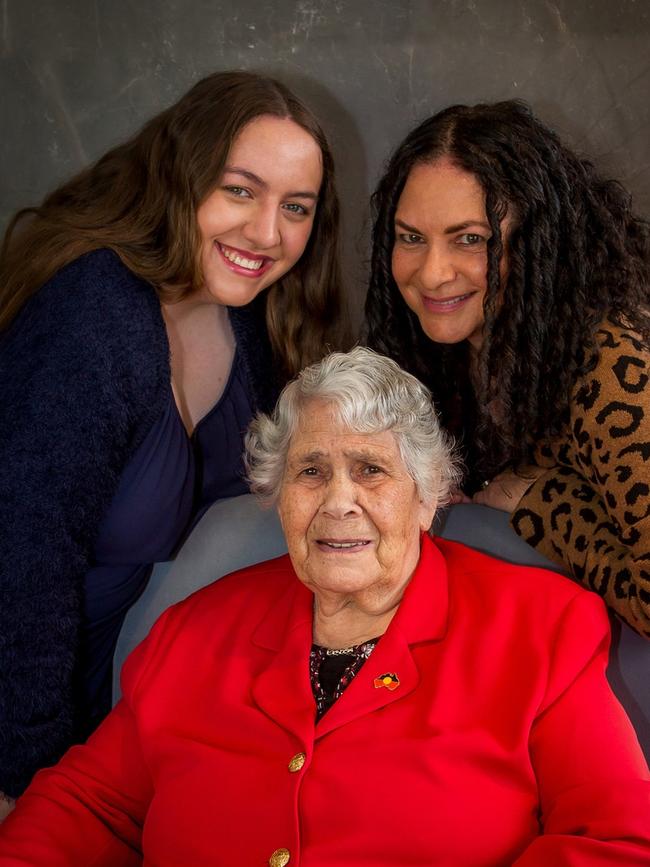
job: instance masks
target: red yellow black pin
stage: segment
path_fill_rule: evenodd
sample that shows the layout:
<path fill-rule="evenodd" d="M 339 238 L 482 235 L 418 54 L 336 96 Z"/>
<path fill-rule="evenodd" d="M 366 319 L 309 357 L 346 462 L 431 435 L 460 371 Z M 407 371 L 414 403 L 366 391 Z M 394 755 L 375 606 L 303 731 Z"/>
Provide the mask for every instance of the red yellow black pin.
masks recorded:
<path fill-rule="evenodd" d="M 379 688 L 384 687 L 391 691 L 395 690 L 400 685 L 400 681 L 396 673 L 385 673 L 374 679 L 374 687 Z"/>

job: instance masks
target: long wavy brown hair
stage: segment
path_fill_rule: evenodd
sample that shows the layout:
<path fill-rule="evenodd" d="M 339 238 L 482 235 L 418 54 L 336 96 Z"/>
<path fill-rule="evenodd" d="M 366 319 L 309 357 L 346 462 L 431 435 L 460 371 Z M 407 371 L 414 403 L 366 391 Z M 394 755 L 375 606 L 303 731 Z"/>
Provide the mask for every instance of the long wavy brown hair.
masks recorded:
<path fill-rule="evenodd" d="M 445 426 L 464 439 L 465 461 L 469 471 L 469 486 L 508 467 L 528 463 L 536 443 L 557 435 L 567 419 L 570 396 L 579 378 L 595 363 L 596 334 L 605 318 L 633 330 L 650 346 L 650 225 L 632 209 L 631 197 L 618 182 L 603 178 L 591 163 L 569 150 L 552 130 L 536 119 L 527 105 L 517 100 L 471 106 L 455 105 L 427 119 L 409 134 L 392 156 L 373 196 L 374 217 L 372 271 L 366 306 L 367 345 L 396 360 L 430 387 Z M 395 235 L 394 218 L 399 198 L 413 166 L 449 156 L 457 166 L 476 177 L 485 192 L 487 215 L 492 234 L 488 243 L 487 280 L 483 342 L 472 378 L 467 343 L 444 345 L 430 341 L 403 300 L 392 274 L 391 260 Z M 508 211 L 514 218 L 509 238 L 503 238 L 499 222 Z M 507 244 L 508 274 L 503 287 L 500 278 L 500 262 Z M 490 406 L 500 406 L 498 423 L 491 417 Z"/>
<path fill-rule="evenodd" d="M 292 120 L 314 137 L 322 153 L 323 177 L 314 224 L 306 250 L 296 265 L 270 288 L 266 296 L 266 323 L 280 375 L 288 378 L 338 345 L 342 288 L 338 255 L 339 204 L 335 188 L 333 158 L 325 135 L 316 118 L 288 88 L 276 80 L 248 71 L 214 73 L 198 82 L 178 102 L 149 121 L 132 139 L 113 149 L 46 197 L 41 206 L 19 210 L 8 226 L 0 255 L 0 331 L 6 329 L 29 298 L 62 267 L 85 253 L 104 247 L 113 250 L 131 271 L 154 286 L 162 302 L 174 302 L 188 295 L 202 280 L 199 261 L 200 239 L 196 218 L 197 209 L 217 185 L 234 139 L 245 125 L 264 114 Z"/>

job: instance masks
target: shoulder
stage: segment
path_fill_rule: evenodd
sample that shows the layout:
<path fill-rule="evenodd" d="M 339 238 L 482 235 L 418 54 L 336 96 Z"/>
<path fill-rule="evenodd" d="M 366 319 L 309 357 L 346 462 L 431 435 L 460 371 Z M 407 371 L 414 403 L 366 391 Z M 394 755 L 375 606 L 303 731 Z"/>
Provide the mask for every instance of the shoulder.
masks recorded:
<path fill-rule="evenodd" d="M 610 378 L 613 386 L 625 394 L 638 394 L 643 392 L 648 382 L 648 373 L 650 369 L 650 349 L 638 333 L 631 329 L 626 329 L 611 323 L 605 323 L 597 334 L 599 354 L 596 370 L 601 376 Z"/>
<path fill-rule="evenodd" d="M 448 570 L 450 601 L 454 600 L 456 608 L 481 619 L 488 616 L 493 624 L 499 623 L 504 630 L 507 624 L 515 625 L 525 633 L 542 637 L 552 631 L 570 609 L 581 610 L 587 629 L 594 628 L 598 633 L 609 630 L 605 605 L 598 595 L 583 588 L 573 580 L 549 569 L 506 562 L 457 542 L 436 538 L 435 543 L 443 554 Z"/>
<path fill-rule="evenodd" d="M 224 642 L 228 648 L 248 646 L 257 628 L 262 625 L 272 630 L 275 635 L 283 635 L 292 607 L 292 599 L 302 586 L 296 576 L 288 555 L 284 556 L 236 571 L 200 589 L 185 599 L 166 609 L 154 625 L 149 634 L 128 657 L 122 671 L 123 691 L 131 693 L 140 684 L 153 680 L 170 667 L 199 658 L 204 660 L 224 652 Z"/>
<path fill-rule="evenodd" d="M 625 399 L 625 395 L 629 395 L 631 401 L 636 402 L 635 395 L 643 394 L 648 383 L 648 376 L 650 372 L 650 350 L 638 333 L 631 329 L 627 329 L 606 320 L 601 325 L 595 336 L 595 344 L 592 354 L 590 369 L 575 386 L 574 402 L 577 407 L 587 411 L 591 409 L 605 397 L 618 396 Z"/>
<path fill-rule="evenodd" d="M 601 324 L 595 336 L 596 344 L 599 350 L 600 355 L 617 357 L 628 352 L 637 355 L 648 355 L 649 349 L 639 333 L 631 328 L 626 328 L 606 318 Z"/>
<path fill-rule="evenodd" d="M 198 590 L 169 609 L 169 623 L 175 629 L 190 629 L 194 636 L 209 636 L 215 632 L 215 618 L 219 618 L 220 627 L 227 631 L 236 623 L 247 629 L 258 621 L 287 589 L 299 583 L 287 554 L 283 556 L 238 570 Z"/>
<path fill-rule="evenodd" d="M 72 330 L 82 335 L 89 331 L 100 341 L 112 339 L 113 333 L 134 333 L 139 327 L 146 331 L 163 326 L 157 296 L 152 286 L 132 273 L 121 261 L 116 254 L 108 250 L 96 250 L 73 261 L 59 271 L 31 298 L 18 318 L 21 328 L 31 327 L 51 331 L 58 329 Z"/>
<path fill-rule="evenodd" d="M 16 443 L 30 442 L 33 453 L 37 451 L 33 420 L 36 416 L 43 425 L 42 437 L 55 435 L 59 451 L 75 455 L 81 441 L 97 455 L 104 445 L 116 456 L 116 442 L 129 443 L 134 450 L 162 411 L 170 391 L 169 345 L 155 289 L 131 273 L 113 253 L 101 250 L 90 253 L 64 267 L 30 299 L 0 340 L 0 389 L 4 398 L 0 407 L 2 437 Z M 124 460 L 127 453 L 121 449 L 120 456 Z"/>
<path fill-rule="evenodd" d="M 634 330 L 625 328 L 605 320 L 595 336 L 596 344 L 593 352 L 591 368 L 576 384 L 571 403 L 572 433 L 581 448 L 590 445 L 590 432 L 598 449 L 600 441 L 631 437 L 650 420 L 644 409 L 648 403 L 650 371 L 650 349 Z"/>
<path fill-rule="evenodd" d="M 3 359 L 20 389 L 35 375 L 66 378 L 71 390 L 83 378 L 111 383 L 111 390 L 122 384 L 129 390 L 156 388 L 164 376 L 169 380 L 168 365 L 169 347 L 156 293 L 152 286 L 134 275 L 111 250 L 97 250 L 80 257 L 60 270 L 32 296 L 2 338 L 1 346 Z"/>
<path fill-rule="evenodd" d="M 194 613 L 216 607 L 221 608 L 225 605 L 234 605 L 239 609 L 249 610 L 251 606 L 265 608 L 269 602 L 276 598 L 279 591 L 297 579 L 288 554 L 239 569 L 198 590 L 175 606 L 178 616 L 194 616 Z"/>
<path fill-rule="evenodd" d="M 91 334 L 96 342 L 109 341 L 116 334 L 134 332 L 133 319 L 136 327 L 145 330 L 164 328 L 156 293 L 152 286 L 135 275 L 124 265 L 116 254 L 108 250 L 97 250 L 80 257 L 61 269 L 31 297 L 7 332 L 10 340 L 26 336 L 75 332 L 81 338 Z M 78 348 L 84 348 L 81 339 Z"/>

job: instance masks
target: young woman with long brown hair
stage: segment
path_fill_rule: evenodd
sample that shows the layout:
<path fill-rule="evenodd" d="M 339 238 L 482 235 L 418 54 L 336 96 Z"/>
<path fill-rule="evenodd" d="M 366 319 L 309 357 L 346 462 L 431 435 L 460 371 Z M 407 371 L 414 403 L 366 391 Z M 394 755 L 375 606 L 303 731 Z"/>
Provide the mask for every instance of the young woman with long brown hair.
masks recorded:
<path fill-rule="evenodd" d="M 281 83 L 249 72 L 215 73 L 194 86 L 180 101 L 147 123 L 138 134 L 47 197 L 41 206 L 18 213 L 8 228 L 0 262 L 0 449 L 0 556 L 3 599 L 0 616 L 0 788 L 8 802 L 22 791 L 37 768 L 55 761 L 73 740 L 83 737 L 109 709 L 112 653 L 125 612 L 145 587 L 151 563 L 168 557 L 199 513 L 216 499 L 245 492 L 241 460 L 243 432 L 255 410 L 269 408 L 282 382 L 335 345 L 341 290 L 337 254 L 338 212 L 331 153 L 321 128 L 309 110 Z"/>

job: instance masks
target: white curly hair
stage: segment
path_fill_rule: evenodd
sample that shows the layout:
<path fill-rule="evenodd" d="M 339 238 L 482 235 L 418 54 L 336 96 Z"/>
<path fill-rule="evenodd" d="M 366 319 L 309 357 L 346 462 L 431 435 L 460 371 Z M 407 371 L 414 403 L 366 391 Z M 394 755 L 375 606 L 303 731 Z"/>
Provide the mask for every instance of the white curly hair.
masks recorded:
<path fill-rule="evenodd" d="M 333 353 L 306 368 L 282 391 L 272 415 L 260 414 L 251 422 L 245 441 L 245 463 L 251 490 L 268 506 L 277 501 L 285 469 L 290 440 L 297 426 L 301 411 L 308 402 L 315 400 L 324 401 L 335 406 L 341 422 L 354 433 L 377 433 L 389 431 L 394 435 L 404 464 L 424 502 L 437 506 L 447 502 L 451 488 L 459 483 L 460 473 L 454 454 L 454 445 L 439 424 L 429 391 L 421 382 L 390 359 L 366 348 L 357 347 L 347 353 Z"/>

